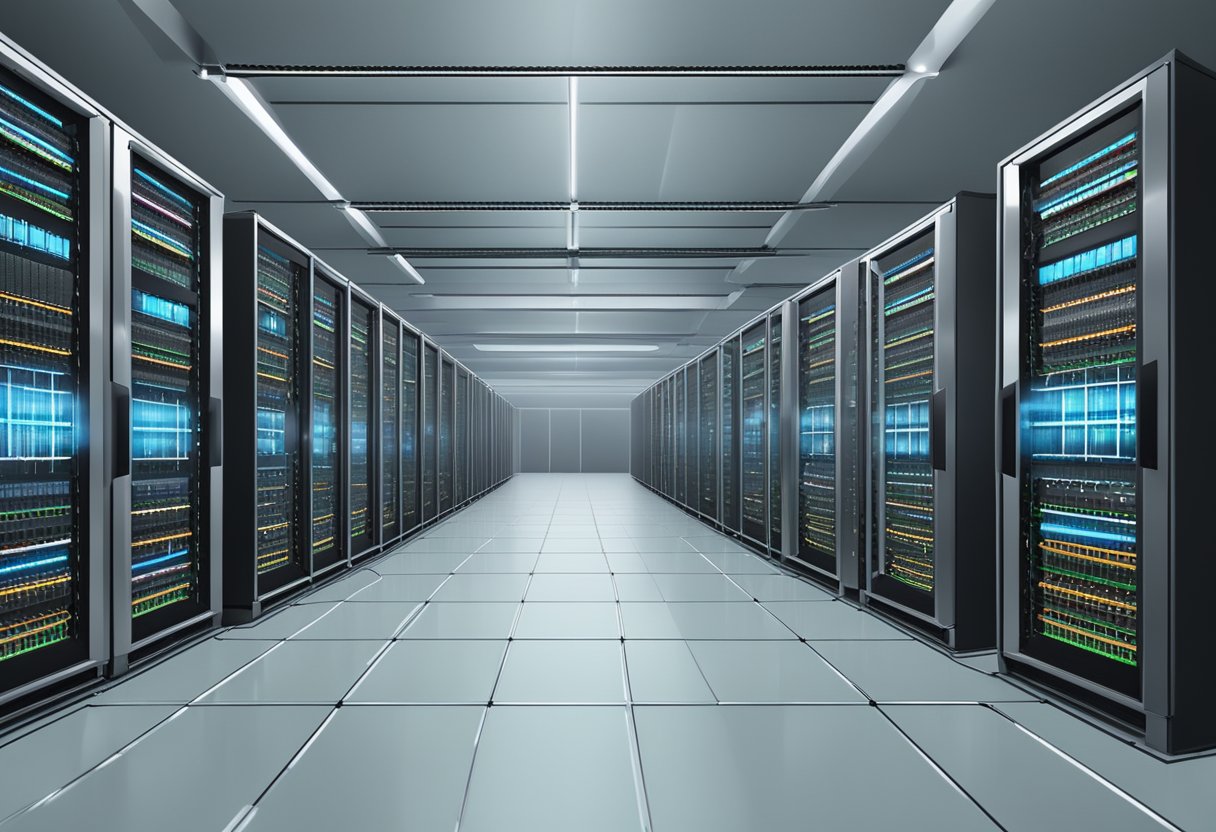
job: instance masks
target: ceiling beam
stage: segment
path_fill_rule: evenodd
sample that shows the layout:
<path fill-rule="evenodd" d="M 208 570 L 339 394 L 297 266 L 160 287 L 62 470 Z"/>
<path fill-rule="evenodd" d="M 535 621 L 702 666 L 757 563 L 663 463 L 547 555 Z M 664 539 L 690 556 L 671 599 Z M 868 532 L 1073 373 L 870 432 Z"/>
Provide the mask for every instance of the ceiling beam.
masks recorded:
<path fill-rule="evenodd" d="M 578 210 L 590 212 L 683 212 L 766 213 L 825 210 L 834 207 L 834 203 L 796 203 L 776 201 L 578 201 Z M 349 203 L 352 207 L 368 213 L 489 212 L 562 212 L 571 210 L 571 201 L 367 201 Z"/>
<path fill-rule="evenodd" d="M 800 78 L 899 77 L 906 71 L 903 64 L 825 65 L 747 65 L 725 66 L 625 65 L 442 66 L 374 65 L 276 65 L 235 63 L 200 67 L 211 72 L 241 78 L 387 77 L 391 78 L 592 77 L 695 77 Z"/>
<path fill-rule="evenodd" d="M 798 257 L 814 251 L 838 251 L 834 248 L 773 249 L 764 247 L 721 248 L 684 248 L 664 247 L 644 248 L 631 247 L 627 248 L 578 248 L 578 259 L 742 259 L 788 257 Z M 558 259 L 567 260 L 571 253 L 565 248 L 436 248 L 386 247 L 368 249 L 367 253 L 374 256 L 391 256 L 399 254 L 407 258 L 424 259 L 447 259 L 452 258 L 475 259 Z"/>

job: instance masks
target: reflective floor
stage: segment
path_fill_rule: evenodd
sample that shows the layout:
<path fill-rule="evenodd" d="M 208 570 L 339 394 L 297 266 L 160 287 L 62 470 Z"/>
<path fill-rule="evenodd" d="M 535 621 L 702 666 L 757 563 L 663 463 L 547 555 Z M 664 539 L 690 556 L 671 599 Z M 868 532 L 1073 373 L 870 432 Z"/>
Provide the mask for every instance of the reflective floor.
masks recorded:
<path fill-rule="evenodd" d="M 956 662 L 888 624 L 776 569 L 620 475 L 522 475 L 423 536 L 251 626 L 228 629 L 30 728 L 0 737 L 0 830 L 356 830 L 529 831 L 985 830 L 1216 828 L 1216 758 L 1164 764 L 995 676 L 991 655 Z"/>

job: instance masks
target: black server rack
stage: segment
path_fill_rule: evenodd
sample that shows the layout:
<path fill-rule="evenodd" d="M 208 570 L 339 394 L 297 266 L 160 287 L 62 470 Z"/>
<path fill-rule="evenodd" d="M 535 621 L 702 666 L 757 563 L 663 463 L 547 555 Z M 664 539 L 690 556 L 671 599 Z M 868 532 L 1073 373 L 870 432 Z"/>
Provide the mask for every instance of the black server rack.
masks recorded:
<path fill-rule="evenodd" d="M 684 368 L 679 368 L 672 378 L 674 393 L 673 429 L 674 433 L 674 477 L 672 498 L 678 503 L 683 504 L 686 498 L 687 462 L 686 401 L 686 376 Z"/>
<path fill-rule="evenodd" d="M 0 40 L 0 427 L 0 675 L 0 703 L 14 706 L 71 677 L 99 673 L 108 656 L 104 562 L 103 376 L 108 348 L 103 336 L 103 241 L 98 231 L 108 210 L 107 163 L 108 123 L 83 99 L 18 50 Z M 117 404 L 124 408 L 127 398 L 118 390 Z M 119 450 L 128 437 L 115 436 Z"/>
<path fill-rule="evenodd" d="M 719 349 L 714 349 L 700 359 L 697 365 L 698 369 L 699 434 L 698 473 L 699 492 L 697 506 L 698 513 L 710 522 L 717 522 L 719 518 L 719 470 L 722 453 L 719 443 L 719 409 L 721 403 L 719 389 Z"/>
<path fill-rule="evenodd" d="M 454 410 L 455 366 L 446 353 L 441 353 L 441 368 L 438 393 L 439 407 L 438 454 L 437 467 L 437 492 L 438 510 L 441 515 L 453 507 L 453 434 Z"/>
<path fill-rule="evenodd" d="M 797 543 L 791 547 L 791 561 L 842 591 L 857 591 L 863 583 L 859 555 L 862 548 L 861 505 L 859 466 L 863 388 L 858 384 L 861 350 L 859 315 L 862 306 L 860 262 L 855 260 L 815 284 L 794 300 L 797 346 L 797 441 L 798 457 L 796 515 Z"/>
<path fill-rule="evenodd" d="M 348 341 L 349 383 L 349 434 L 348 444 L 350 476 L 348 486 L 350 552 L 352 559 L 374 552 L 379 542 L 379 444 L 378 427 L 380 380 L 380 358 L 379 305 L 352 284 L 349 296 L 349 337 Z"/>
<path fill-rule="evenodd" d="M 401 321 L 386 308 L 381 306 L 381 376 L 380 419 L 381 425 L 380 458 L 381 481 L 380 512 L 381 544 L 386 546 L 401 537 L 401 484 L 402 480 L 400 439 L 401 425 Z"/>
<path fill-rule="evenodd" d="M 1207 377 L 1211 359 L 1198 334 L 1207 326 L 1216 296 L 1205 269 L 1213 215 L 1210 194 L 1214 171 L 1216 77 L 1174 52 L 1014 154 L 1000 165 L 1001 362 L 1002 416 L 1000 656 L 1002 667 L 1127 724 L 1154 750 L 1175 755 L 1216 746 L 1209 622 L 1216 563 L 1205 548 L 1210 472 L 1202 388 L 1183 388 Z M 1190 406 L 1180 402 L 1185 389 L 1196 395 Z"/>
<path fill-rule="evenodd" d="M 438 403 L 437 391 L 439 354 L 438 349 L 428 342 L 424 341 L 423 352 L 423 382 L 420 400 L 422 411 L 422 450 L 421 481 L 422 491 L 421 502 L 423 523 L 430 522 L 436 515 L 436 486 L 437 456 L 436 452 Z"/>
<path fill-rule="evenodd" d="M 312 366 L 311 403 L 312 410 L 311 496 L 311 554 L 314 574 L 321 574 L 347 564 L 347 516 L 346 509 L 347 453 L 347 372 L 345 343 L 347 338 L 347 281 L 314 262 L 311 331 Z"/>
<path fill-rule="evenodd" d="M 401 440 L 402 526 L 403 532 L 410 533 L 420 525 L 419 448 L 420 410 L 419 393 L 420 335 L 405 326 L 402 333 L 401 391 L 402 418 L 401 425 Z"/>
<path fill-rule="evenodd" d="M 462 505 L 468 498 L 468 402 L 469 374 L 465 368 L 458 366 L 456 372 L 456 385 L 454 393 L 454 423 L 453 430 L 454 452 L 454 477 L 453 488 L 455 505 Z"/>
<path fill-rule="evenodd" d="M 783 524 L 782 484 L 783 460 L 781 441 L 781 405 L 783 366 L 783 312 L 773 312 L 768 317 L 769 330 L 767 356 L 768 368 L 766 419 L 768 495 L 768 553 L 775 558 L 782 554 Z"/>
<path fill-rule="evenodd" d="M 113 250 L 111 378 L 123 397 L 114 429 L 128 438 L 113 449 L 111 520 L 112 674 L 124 672 L 131 659 L 170 637 L 220 623 L 222 551 L 221 415 L 222 347 L 217 312 L 222 304 L 221 253 L 223 197 L 163 154 L 116 126 L 113 133 Z"/>
<path fill-rule="evenodd" d="M 737 533 L 741 531 L 741 491 L 742 485 L 741 464 L 741 401 L 740 397 L 741 381 L 741 343 L 738 335 L 734 335 L 722 343 L 721 406 L 721 426 L 722 468 L 721 475 L 722 509 L 721 522 L 726 529 Z"/>
<path fill-rule="evenodd" d="M 955 650 L 993 647 L 995 635 L 995 562 L 990 556 L 995 503 L 991 462 L 995 457 L 995 343 L 992 335 L 995 304 L 991 254 L 994 246 L 994 200 L 990 195 L 963 194 L 865 255 L 869 362 L 870 450 L 868 472 L 869 525 L 865 601 L 917 624 Z"/>
<path fill-rule="evenodd" d="M 743 332 L 741 339 L 740 397 L 741 401 L 740 437 L 741 499 L 741 534 L 747 541 L 767 550 L 769 517 L 767 502 L 768 481 L 767 387 L 769 366 L 767 358 L 768 328 L 766 320 L 762 320 Z"/>
<path fill-rule="evenodd" d="M 234 623 L 258 616 L 267 601 L 311 579 L 311 543 L 303 533 L 309 502 L 305 497 L 311 447 L 303 439 L 309 432 L 309 390 L 311 339 L 305 337 L 308 319 L 301 311 L 311 308 L 311 258 L 302 247 L 254 213 L 238 213 L 224 218 L 224 399 L 231 403 L 222 428 L 229 463 L 224 491 L 223 578 L 225 619 Z"/>
<path fill-rule="evenodd" d="M 684 472 L 685 494 L 683 505 L 691 511 L 697 511 L 700 491 L 699 478 L 699 450 L 700 446 L 699 423 L 699 377 L 696 363 L 691 363 L 680 371 L 684 379 L 685 397 L 684 429 L 685 439 L 685 459 Z"/>
<path fill-rule="evenodd" d="M 677 400 L 675 391 L 676 385 L 675 376 L 665 379 L 663 389 L 663 402 L 664 412 L 663 419 L 664 441 L 663 466 L 663 493 L 670 498 L 674 499 L 676 491 L 676 461 L 677 451 L 675 429 L 677 418 L 675 409 Z"/>

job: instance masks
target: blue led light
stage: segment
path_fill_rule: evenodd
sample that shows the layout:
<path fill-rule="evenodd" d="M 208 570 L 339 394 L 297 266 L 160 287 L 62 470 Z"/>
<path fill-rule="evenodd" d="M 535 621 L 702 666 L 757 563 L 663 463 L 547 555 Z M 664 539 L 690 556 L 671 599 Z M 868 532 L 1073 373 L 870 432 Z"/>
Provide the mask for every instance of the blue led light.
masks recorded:
<path fill-rule="evenodd" d="M 74 159 L 63 151 L 47 142 L 36 135 L 22 128 L 18 125 L 0 116 L 0 123 L 7 129 L 17 134 L 70 164 L 74 164 Z"/>
<path fill-rule="evenodd" d="M 141 232 L 161 242 L 176 252 L 189 259 L 193 259 L 193 252 L 177 240 L 144 223 L 137 220 L 132 220 L 132 226 Z"/>
<path fill-rule="evenodd" d="M 1078 170 L 1090 164 L 1103 156 L 1128 144 L 1136 139 L 1138 133 L 1134 131 L 1110 145 L 1086 157 L 1045 180 L 1040 184 L 1040 190 Z"/>
<path fill-rule="evenodd" d="M 64 125 L 62 121 L 18 94 L 4 85 L 0 85 L 0 93 L 15 101 L 58 127 L 62 128 Z"/>
<path fill-rule="evenodd" d="M 68 556 L 66 553 L 59 556 L 13 564 L 0 568 L 0 574 L 6 574 L 19 571 L 29 570 L 44 566 L 67 562 Z"/>
<path fill-rule="evenodd" d="M 69 240 L 23 220 L 12 218 L 0 213 L 0 239 L 27 248 L 46 253 L 65 260 L 70 259 L 71 245 Z"/>
<path fill-rule="evenodd" d="M 172 190 L 153 177 L 136 167 L 133 172 L 137 176 L 159 190 L 185 207 L 189 209 L 193 209 L 193 204 L 185 197 Z"/>
<path fill-rule="evenodd" d="M 1136 257 L 1138 248 L 1136 235 L 1132 235 L 1121 240 L 1082 252 L 1051 264 L 1040 267 L 1038 271 L 1038 278 L 1040 285 L 1045 285 L 1106 267 Z"/>
<path fill-rule="evenodd" d="M 881 277 L 885 279 L 892 277 L 903 271 L 907 270 L 925 260 L 933 254 L 933 249 L 932 247 L 924 251 L 881 273 Z"/>
<path fill-rule="evenodd" d="M 0 166 L 0 174 L 4 174 L 15 181 L 26 184 L 36 189 L 57 197 L 66 201 L 70 199 L 70 194 L 59 190 L 5 167 Z"/>
<path fill-rule="evenodd" d="M 190 325 L 190 308 L 186 305 L 148 294 L 139 290 L 133 290 L 133 310 L 188 329 Z"/>
<path fill-rule="evenodd" d="M 185 556 L 189 554 L 189 549 L 183 549 L 153 559 L 142 561 L 132 566 L 132 572 L 144 569 L 171 560 Z"/>
<path fill-rule="evenodd" d="M 1055 534 L 1088 538 L 1112 542 L 1127 543 L 1136 543 L 1136 535 L 1127 535 L 1079 528 L 1057 524 L 1041 523 L 1040 530 L 1045 534 Z"/>

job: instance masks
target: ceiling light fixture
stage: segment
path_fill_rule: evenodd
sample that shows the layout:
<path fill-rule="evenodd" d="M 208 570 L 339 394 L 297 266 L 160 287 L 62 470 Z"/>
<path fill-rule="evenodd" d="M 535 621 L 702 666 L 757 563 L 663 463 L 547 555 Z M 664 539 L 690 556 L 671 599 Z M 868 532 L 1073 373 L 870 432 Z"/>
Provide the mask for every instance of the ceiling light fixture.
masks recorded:
<path fill-rule="evenodd" d="M 924 74 L 927 70 L 927 66 L 922 63 L 918 63 L 913 66 L 912 69 L 914 72 Z"/>
<path fill-rule="evenodd" d="M 390 259 L 399 267 L 411 278 L 419 285 L 425 284 L 425 280 L 417 270 L 400 254 L 396 254 Z"/>
<path fill-rule="evenodd" d="M 577 201 L 577 147 L 578 125 L 578 76 L 569 76 L 568 81 L 569 142 L 569 196 L 572 203 Z"/>
<path fill-rule="evenodd" d="M 729 309 L 743 293 L 742 289 L 726 295 L 710 294 L 706 295 L 564 294 L 531 295 L 521 294 L 411 294 L 398 311 L 405 313 L 436 310 L 516 310 L 599 311 L 684 311 Z M 571 267 L 572 272 L 580 267 Z"/>
<path fill-rule="evenodd" d="M 328 201 L 343 201 L 342 196 L 336 188 L 319 170 L 287 134 L 270 110 L 269 106 L 247 81 L 220 76 L 211 79 L 214 84 L 253 121 L 294 164 Z"/>
<path fill-rule="evenodd" d="M 651 344 L 623 344 L 593 343 L 573 344 L 551 343 L 534 343 L 532 344 L 473 344 L 475 349 L 482 352 L 550 352 L 558 353 L 577 352 L 653 352 L 659 350 L 659 346 Z"/>

